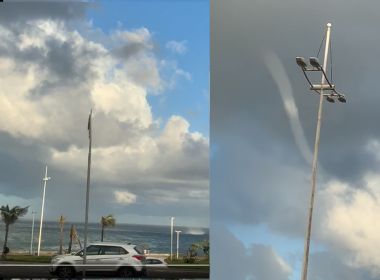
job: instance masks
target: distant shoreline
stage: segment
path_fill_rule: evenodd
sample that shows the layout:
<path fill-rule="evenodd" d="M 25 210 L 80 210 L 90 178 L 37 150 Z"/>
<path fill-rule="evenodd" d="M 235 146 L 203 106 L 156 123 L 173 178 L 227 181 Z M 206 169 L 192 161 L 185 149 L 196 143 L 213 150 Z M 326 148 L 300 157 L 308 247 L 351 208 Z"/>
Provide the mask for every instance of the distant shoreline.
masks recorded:
<path fill-rule="evenodd" d="M 170 224 L 164 224 L 160 225 L 156 224 L 146 224 L 126 223 L 117 223 L 117 225 L 123 225 L 140 226 L 159 227 L 170 227 Z M 192 228 L 208 230 L 209 232 L 209 227 L 205 226 L 196 226 L 180 225 L 176 225 L 176 227 L 191 229 Z M 77 224 L 84 225 L 84 222 L 72 221 L 66 221 L 65 224 L 72 224 L 79 225 Z M 19 221 L 24 222 L 28 222 L 32 223 L 33 220 L 28 218 L 24 218 L 19 220 Z M 87 224 L 92 225 L 99 225 L 100 227 L 100 223 L 98 221 L 96 222 L 90 222 Z M 58 221 L 44 220 L 44 223 L 58 223 Z M 39 220 L 36 216 L 35 223 L 39 222 Z"/>

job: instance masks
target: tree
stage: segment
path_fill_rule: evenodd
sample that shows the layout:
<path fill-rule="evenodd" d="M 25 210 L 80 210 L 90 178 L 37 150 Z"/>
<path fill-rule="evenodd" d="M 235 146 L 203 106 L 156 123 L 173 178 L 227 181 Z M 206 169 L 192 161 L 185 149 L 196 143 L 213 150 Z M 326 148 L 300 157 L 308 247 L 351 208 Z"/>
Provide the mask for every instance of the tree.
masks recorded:
<path fill-rule="evenodd" d="M 80 249 L 82 249 L 82 245 L 78 236 L 77 229 L 76 231 L 75 225 L 72 225 L 70 231 L 70 238 L 68 252 L 70 254 L 72 249 L 72 245 L 73 239 L 77 241 L 80 247 Z"/>
<path fill-rule="evenodd" d="M 14 206 L 11 210 L 8 205 L 5 206 L 1 206 L 0 210 L 1 212 L 1 216 L 2 220 L 5 224 L 5 239 L 3 247 L 2 257 L 4 258 L 8 250 L 7 245 L 9 230 L 9 226 L 17 221 L 19 217 L 24 216 L 28 211 L 29 206 L 28 206 L 24 208 L 18 206 Z"/>
<path fill-rule="evenodd" d="M 101 224 L 102 228 L 101 233 L 101 240 L 103 243 L 104 235 L 104 229 L 107 227 L 115 226 L 116 222 L 116 220 L 111 214 L 107 216 L 102 216 L 101 219 Z"/>
<path fill-rule="evenodd" d="M 210 247 L 209 240 L 205 240 L 200 243 L 202 244 L 200 244 L 204 254 L 208 257 L 209 257 L 209 253 Z"/>
<path fill-rule="evenodd" d="M 59 254 L 62 254 L 63 248 L 63 232 L 65 220 L 65 218 L 62 214 L 59 219 L 60 229 L 60 241 Z"/>

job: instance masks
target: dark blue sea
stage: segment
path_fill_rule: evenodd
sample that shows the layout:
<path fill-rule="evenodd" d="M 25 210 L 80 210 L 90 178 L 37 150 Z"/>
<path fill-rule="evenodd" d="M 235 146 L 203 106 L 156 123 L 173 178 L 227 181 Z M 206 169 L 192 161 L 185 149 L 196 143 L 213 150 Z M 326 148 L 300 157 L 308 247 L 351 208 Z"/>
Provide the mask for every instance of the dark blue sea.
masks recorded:
<path fill-rule="evenodd" d="M 151 253 L 170 253 L 170 226 L 143 225 L 127 224 L 118 224 L 114 227 L 109 227 L 105 229 L 104 241 L 130 243 L 149 249 Z M 10 226 L 8 241 L 8 246 L 11 251 L 29 251 L 31 242 L 32 221 L 20 220 Z M 175 226 L 173 230 L 181 230 L 179 244 L 179 250 L 180 254 L 185 254 L 192 243 L 196 243 L 209 239 L 209 230 L 206 228 L 199 228 L 179 227 Z M 41 247 L 41 251 L 50 251 L 57 252 L 59 248 L 60 231 L 58 222 L 50 222 L 46 221 L 43 226 Z M 72 224 L 75 225 L 80 240 L 83 246 L 84 233 L 84 224 L 76 223 L 65 223 L 64 228 L 64 244 L 63 249 L 66 250 L 69 244 L 69 232 Z M 99 223 L 89 223 L 88 228 L 88 243 L 100 241 L 101 227 Z M 33 252 L 37 251 L 39 228 L 39 221 L 35 221 L 33 244 Z M 0 226 L 0 245 L 3 245 L 5 233 L 5 227 L 3 223 Z M 173 253 L 176 253 L 176 234 L 174 231 L 173 240 Z M 72 251 L 76 251 L 80 249 L 79 244 L 73 241 Z"/>

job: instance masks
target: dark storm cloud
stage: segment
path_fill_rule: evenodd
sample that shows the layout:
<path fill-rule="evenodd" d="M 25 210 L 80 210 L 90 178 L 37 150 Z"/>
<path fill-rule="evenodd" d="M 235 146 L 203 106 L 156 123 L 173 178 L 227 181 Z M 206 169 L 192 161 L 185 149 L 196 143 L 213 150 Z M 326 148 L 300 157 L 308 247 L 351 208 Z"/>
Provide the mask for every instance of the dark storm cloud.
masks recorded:
<path fill-rule="evenodd" d="M 237 129 L 230 129 L 231 135 L 221 141 L 221 148 L 212 160 L 211 169 L 211 181 L 213 186 L 211 194 L 212 214 L 212 219 L 225 221 L 229 223 L 241 222 L 249 224 L 267 223 L 271 229 L 293 236 L 303 236 L 305 225 L 299 221 L 305 221 L 306 217 L 307 199 L 310 185 L 308 174 L 309 170 L 308 166 L 297 169 L 293 168 L 293 164 L 299 164 L 303 160 L 299 154 L 294 156 L 286 150 L 281 150 L 281 143 L 268 137 L 262 130 L 250 128 L 257 134 L 256 140 L 261 139 L 261 144 L 257 145 L 247 138 L 240 138 L 236 132 Z M 264 144 L 265 138 L 269 139 Z"/>
<path fill-rule="evenodd" d="M 66 20 L 71 19 L 80 19 L 84 18 L 86 10 L 95 4 L 93 3 L 82 1 L 12 1 L 7 1 L 1 4 L 0 13 L 0 24 L 7 25 L 17 24 L 21 22 L 43 18 L 58 19 Z"/>
<path fill-rule="evenodd" d="M 28 140 L 20 141 L 15 141 L 15 139 L 6 133 L 0 132 L 0 158 L 2 159 L 0 162 L 0 173 L 1 183 L 0 187 L 1 193 L 6 195 L 11 194 L 17 196 L 28 198 L 32 198 L 41 192 L 38 188 L 41 185 L 43 173 L 43 169 L 45 164 L 44 160 L 48 158 L 48 153 L 45 148 L 41 145 Z"/>
<path fill-rule="evenodd" d="M 342 1 L 328 2 L 317 5 L 309 1 L 287 1 L 287 4 L 273 0 L 268 2 L 261 1 L 232 3 L 227 1 L 218 2 L 213 6 L 214 26 L 211 39 L 212 46 L 211 61 L 211 124 L 212 144 L 218 146 L 219 152 L 211 164 L 212 180 L 218 190 L 213 193 L 212 204 L 219 209 L 229 209 L 221 202 L 230 189 L 237 197 L 239 192 L 244 200 L 250 191 L 256 197 L 273 188 L 282 191 L 281 180 L 286 184 L 287 180 L 291 182 L 294 178 L 288 176 L 285 181 L 277 174 L 283 174 L 282 167 L 288 165 L 298 166 L 308 175 L 311 169 L 301 157 L 301 153 L 297 148 L 285 110 L 276 85 L 271 76 L 263 58 L 269 49 L 277 54 L 285 67 L 293 89 L 293 93 L 305 134 L 311 149 L 314 144 L 318 97 L 309 91 L 302 73 L 295 63 L 295 57 L 302 55 L 306 57 L 316 55 L 327 22 L 332 21 L 332 32 L 334 79 L 338 89 L 348 95 L 348 104 L 332 104 L 325 102 L 323 114 L 319 160 L 324 176 L 337 178 L 359 186 L 362 175 L 369 171 L 377 170 L 378 164 L 375 159 L 375 153 L 368 151 L 367 144 L 372 139 L 380 138 L 380 129 L 378 129 L 380 95 L 376 93 L 378 89 L 376 64 L 372 62 L 375 46 L 380 45 L 380 37 L 375 34 L 372 25 L 377 22 L 373 11 L 375 2 L 370 1 L 365 5 L 356 6 Z M 242 212 L 242 216 L 215 211 L 216 216 L 245 219 L 244 207 L 253 208 L 260 211 L 253 212 L 252 220 L 268 212 L 280 209 L 275 203 L 275 189 L 273 195 L 256 199 L 269 204 L 260 208 L 258 204 L 233 200 L 229 200 L 227 205 Z M 252 159 L 248 167 L 243 164 L 245 159 Z M 265 167 L 259 165 L 265 161 L 269 162 Z M 364 30 L 355 36 L 353 31 Z M 308 188 L 308 177 L 303 184 Z M 278 185 L 272 186 L 276 177 Z M 258 155 L 253 150 L 261 150 Z M 242 171 L 248 172 L 246 177 Z M 305 199 L 299 203 L 304 204 Z"/>
<path fill-rule="evenodd" d="M 310 147 L 313 147 L 316 120 L 317 96 L 309 93 L 306 81 L 295 63 L 295 57 L 302 55 L 306 57 L 316 55 L 327 22 L 332 21 L 332 32 L 334 79 L 339 90 L 347 94 L 349 104 L 325 104 L 322 127 L 320 163 L 330 174 L 344 180 L 355 180 L 368 170 L 374 168 L 372 155 L 368 153 L 363 156 L 364 148 L 370 137 L 379 137 L 380 133 L 377 124 L 380 114 L 377 108 L 380 101 L 380 95 L 376 94 L 379 87 L 376 77 L 376 65 L 373 61 L 373 55 L 380 40 L 371 26 L 377 22 L 373 10 L 376 5 L 373 1 L 357 6 L 344 1 L 324 2 L 316 5 L 310 1 L 293 1 L 285 3 L 277 1 L 257 1 L 250 3 L 239 1 L 235 4 L 223 1 L 214 8 L 215 24 L 212 40 L 214 45 L 212 54 L 212 131 L 215 142 L 224 135 L 224 131 L 228 131 L 228 118 L 241 116 L 240 132 L 249 129 L 250 122 L 255 121 L 274 138 L 279 139 L 283 145 L 299 153 L 293 143 L 293 139 L 280 97 L 263 58 L 267 50 L 273 51 L 278 55 L 285 67 L 292 85 L 301 120 Z M 256 134 L 246 135 L 255 142 Z M 355 169 L 349 166 L 355 161 Z M 227 18 L 225 11 L 229 11 Z"/>
<path fill-rule="evenodd" d="M 283 64 L 291 84 L 301 123 L 310 149 L 314 147 L 318 97 L 308 90 L 307 83 L 295 62 L 295 56 L 316 56 L 327 23 L 332 22 L 332 44 L 333 78 L 338 90 L 348 96 L 348 104 L 334 104 L 324 103 L 319 159 L 318 188 L 330 179 L 336 179 L 349 183 L 351 187 L 361 187 L 364 174 L 378 170 L 379 164 L 375 152 L 367 148 L 371 140 L 380 138 L 378 122 L 380 118 L 380 101 L 377 64 L 375 58 L 380 41 L 377 30 L 380 22 L 377 13 L 380 3 L 369 0 L 356 5 L 354 1 L 324 1 L 320 2 L 291 0 L 286 2 L 275 0 L 265 1 L 223 0 L 212 3 L 211 48 L 211 144 L 217 148 L 211 159 L 211 219 L 228 224 L 266 224 L 271 230 L 283 235 L 303 238 L 306 225 L 306 211 L 309 198 L 311 168 L 297 147 L 279 91 L 264 58 L 269 53 L 275 53 Z M 343 264 L 344 255 L 336 248 L 329 248 L 328 252 L 315 257 L 313 279 L 373 279 L 367 270 Z M 317 195 L 314 219 L 315 225 L 313 238 L 318 238 L 321 222 L 326 205 L 319 204 Z M 217 247 L 213 255 L 222 254 Z M 223 269 L 221 262 L 215 269 Z M 318 75 L 315 81 L 321 81 Z"/>

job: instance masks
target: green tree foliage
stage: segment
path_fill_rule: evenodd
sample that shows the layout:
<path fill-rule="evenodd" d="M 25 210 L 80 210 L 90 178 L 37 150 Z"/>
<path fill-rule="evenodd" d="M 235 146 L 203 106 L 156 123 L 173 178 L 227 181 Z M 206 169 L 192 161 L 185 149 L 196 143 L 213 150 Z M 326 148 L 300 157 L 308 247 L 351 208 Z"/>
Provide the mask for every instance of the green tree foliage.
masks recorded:
<path fill-rule="evenodd" d="M 104 235 L 104 231 L 106 227 L 114 227 L 116 223 L 116 219 L 111 214 L 107 216 L 102 216 L 101 219 L 101 228 L 102 226 L 101 233 L 101 240 L 103 243 Z"/>
<path fill-rule="evenodd" d="M 1 218 L 2 220 L 5 224 L 5 239 L 3 247 L 2 257 L 4 258 L 7 252 L 7 245 L 9 230 L 9 226 L 17 221 L 19 217 L 24 216 L 28 211 L 29 206 L 28 206 L 24 208 L 18 206 L 12 207 L 14 208 L 9 208 L 9 204 L 5 206 L 1 206 L 0 210 L 1 214 Z"/>

